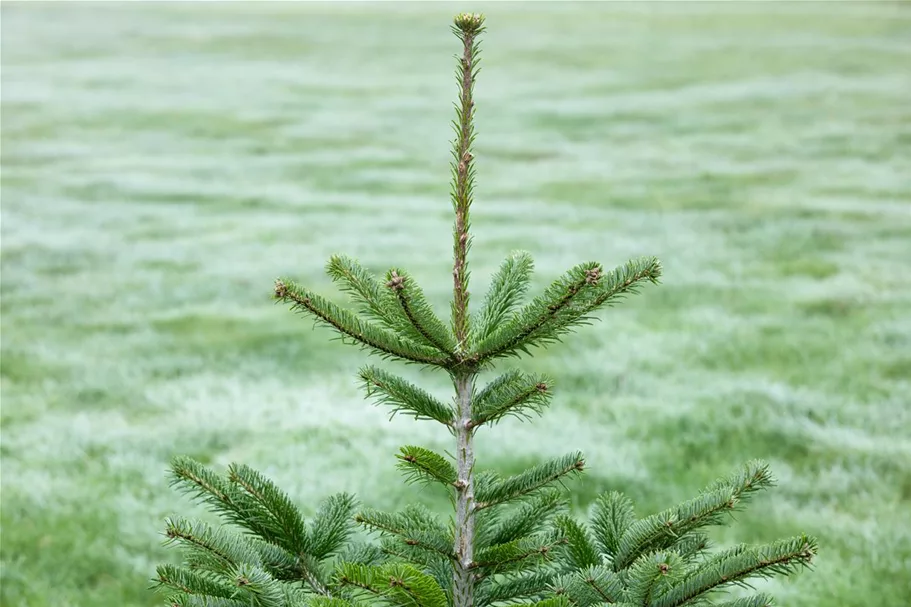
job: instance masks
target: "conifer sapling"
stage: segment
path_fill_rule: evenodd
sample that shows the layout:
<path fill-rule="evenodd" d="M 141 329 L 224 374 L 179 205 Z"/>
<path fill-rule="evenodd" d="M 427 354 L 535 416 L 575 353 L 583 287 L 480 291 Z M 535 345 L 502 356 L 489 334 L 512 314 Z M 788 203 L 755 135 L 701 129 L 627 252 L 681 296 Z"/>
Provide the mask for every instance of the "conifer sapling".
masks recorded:
<path fill-rule="evenodd" d="M 511 604 L 547 607 L 723 605 L 727 607 L 758 607 L 772 603 L 764 593 L 726 600 L 717 592 L 759 577 L 790 573 L 809 564 L 816 551 L 815 540 L 804 535 L 759 546 L 738 545 L 709 553 L 705 528 L 725 522 L 727 516 L 773 483 L 766 464 L 753 461 L 703 490 L 696 498 L 639 519 L 629 498 L 616 491 L 598 497 L 585 524 L 572 518 L 556 485 L 585 468 L 582 453 L 573 452 L 509 477 L 475 472 L 474 440 L 485 428 L 509 417 L 528 419 L 542 412 L 552 400 L 551 382 L 548 378 L 511 369 L 484 386 L 477 386 L 478 374 L 505 357 L 527 355 L 531 347 L 551 345 L 590 319 L 593 313 L 658 280 L 662 269 L 656 258 L 638 258 L 608 272 L 597 262 L 581 263 L 553 282 L 543 293 L 523 304 L 534 263 L 528 253 L 511 253 L 495 274 L 478 311 L 469 313 L 470 211 L 474 193 L 474 90 L 484 18 L 475 14 L 459 14 L 451 28 L 462 44 L 456 69 L 459 91 L 454 129 L 451 199 L 454 213 L 451 321 L 439 318 L 412 275 L 396 267 L 379 279 L 348 256 L 332 256 L 327 273 L 356 304 L 353 312 L 286 278 L 275 282 L 275 299 L 331 328 L 344 339 L 380 356 L 447 373 L 456 393 L 449 404 L 383 368 L 368 365 L 358 373 L 368 395 L 392 410 L 440 424 L 453 436 L 454 459 L 420 446 L 403 446 L 397 463 L 407 480 L 438 486 L 450 496 L 454 511 L 448 525 L 427 509 L 415 505 L 394 513 L 358 507 L 350 494 L 326 497 L 309 522 L 282 490 L 256 470 L 234 463 L 223 476 L 186 456 L 172 461 L 172 484 L 208 505 L 226 524 L 218 527 L 178 518 L 166 521 L 166 540 L 184 548 L 184 566 L 161 565 L 155 579 L 169 605 L 237 607 L 364 607 L 375 604 L 397 607 L 480 607 Z M 379 542 L 367 543 L 352 540 L 356 524 L 377 533 Z"/>

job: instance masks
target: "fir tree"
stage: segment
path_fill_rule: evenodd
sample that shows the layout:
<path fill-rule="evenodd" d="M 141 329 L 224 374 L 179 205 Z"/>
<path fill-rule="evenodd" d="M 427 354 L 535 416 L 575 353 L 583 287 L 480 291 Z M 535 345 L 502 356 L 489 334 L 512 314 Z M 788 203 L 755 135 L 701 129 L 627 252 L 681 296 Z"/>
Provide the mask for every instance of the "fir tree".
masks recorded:
<path fill-rule="evenodd" d="M 526 420 L 542 412 L 552 400 L 551 382 L 545 377 L 511 370 L 480 388 L 477 375 L 504 357 L 527 355 L 532 347 L 553 344 L 592 318 L 593 313 L 658 280 L 662 270 L 656 258 L 639 258 L 607 272 L 596 261 L 579 264 L 554 281 L 543 293 L 523 304 L 534 263 L 527 253 L 513 253 L 502 262 L 477 312 L 469 314 L 470 211 L 474 192 L 474 90 L 483 17 L 464 13 L 455 18 L 453 31 L 463 45 L 456 69 L 459 91 L 454 128 L 451 199 L 454 212 L 451 321 L 439 318 L 412 276 L 398 267 L 377 278 L 348 256 L 330 258 L 327 273 L 352 299 L 358 310 L 347 310 L 287 278 L 275 282 L 275 299 L 331 328 L 346 340 L 380 356 L 448 373 L 456 393 L 449 404 L 385 369 L 369 365 L 359 372 L 367 394 L 392 410 L 443 425 L 454 438 L 454 460 L 421 446 L 404 446 L 397 455 L 398 465 L 408 481 L 437 485 L 450 496 L 454 514 L 448 525 L 424 508 L 413 506 L 395 514 L 357 506 L 353 497 L 344 493 L 327 498 L 309 522 L 284 492 L 260 473 L 243 465 L 232 465 L 223 476 L 186 457 L 173 460 L 172 477 L 175 486 L 207 504 L 226 524 L 220 528 L 178 518 L 166 522 L 166 540 L 184 548 L 184 566 L 160 565 L 155 580 L 171 605 L 235 607 L 364 607 L 375 604 L 396 607 L 468 607 L 513 604 L 547 607 L 723 605 L 727 607 L 759 607 L 772 601 L 762 594 L 713 603 L 717 591 L 764 576 L 791 573 L 810 563 L 817 549 L 813 538 L 799 536 L 759 546 L 738 545 L 710 553 L 704 532 L 773 483 L 766 464 L 754 461 L 703 490 L 695 499 L 638 519 L 631 500 L 617 491 L 599 496 L 587 525 L 572 519 L 555 484 L 584 470 L 583 454 L 574 452 L 509 477 L 475 473 L 474 439 L 482 430 L 511 416 Z M 379 543 L 361 543 L 351 539 L 357 524 L 377 533 Z"/>

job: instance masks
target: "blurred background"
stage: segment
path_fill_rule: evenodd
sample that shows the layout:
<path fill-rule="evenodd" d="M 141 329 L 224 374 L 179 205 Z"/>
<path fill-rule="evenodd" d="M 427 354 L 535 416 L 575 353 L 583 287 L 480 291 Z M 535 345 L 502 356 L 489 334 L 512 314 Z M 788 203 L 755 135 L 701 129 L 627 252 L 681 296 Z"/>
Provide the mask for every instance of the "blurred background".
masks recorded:
<path fill-rule="evenodd" d="M 302 3 L 2 3 L 2 564 L 0 604 L 12 606 L 158 605 L 148 587 L 155 563 L 178 557 L 160 546 L 164 516 L 203 512 L 167 487 L 168 459 L 186 453 L 221 469 L 233 460 L 259 468 L 279 482 L 308 514 L 327 493 L 348 489 L 379 509 L 419 501 L 443 510 L 440 495 L 400 483 L 392 456 L 401 443 L 447 448 L 449 436 L 428 424 L 395 418 L 365 401 L 354 375 L 367 356 L 270 301 L 273 278 L 288 275 L 326 295 L 334 292 L 322 269 L 332 252 L 348 253 L 378 272 L 399 264 L 413 273 L 444 314 L 452 285 L 448 170 L 457 42 L 449 31 L 452 13 L 471 9 L 489 15 L 477 99 L 477 195 L 473 213 L 473 291 L 477 303 L 501 258 L 518 247 L 535 255 L 539 288 L 579 261 L 597 259 L 610 268 L 642 253 L 662 258 L 665 281 L 601 315 L 602 322 L 516 366 L 555 376 L 558 394 L 548 415 L 530 425 L 509 420 L 478 439 L 482 466 L 512 473 L 549 456 L 582 449 L 589 471 L 568 487 L 580 514 L 605 489 L 627 491 L 644 514 L 671 505 L 748 458 L 769 459 L 780 485 L 713 538 L 720 544 L 767 541 L 805 531 L 821 538 L 817 571 L 762 586 L 793 607 L 905 606 L 911 597 L 911 26 L 908 4 L 842 3 L 318 4 Z M 451 387 L 432 374 L 418 381 L 443 396 Z"/>

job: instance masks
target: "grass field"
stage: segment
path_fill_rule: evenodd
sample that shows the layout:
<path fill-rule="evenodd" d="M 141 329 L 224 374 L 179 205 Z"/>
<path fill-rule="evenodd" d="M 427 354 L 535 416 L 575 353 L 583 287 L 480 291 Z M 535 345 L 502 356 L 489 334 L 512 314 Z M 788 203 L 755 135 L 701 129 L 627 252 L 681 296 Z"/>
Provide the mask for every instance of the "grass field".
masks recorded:
<path fill-rule="evenodd" d="M 386 509 L 416 500 L 443 507 L 432 493 L 400 486 L 392 455 L 401 443 L 445 446 L 446 434 L 405 419 L 393 420 L 363 400 L 353 373 L 367 358 L 269 300 L 274 276 L 290 275 L 326 294 L 333 292 L 322 266 L 332 252 L 350 253 L 378 272 L 397 264 L 412 270 L 442 312 L 451 283 L 448 163 L 455 41 L 448 31 L 450 14 L 478 4 L 82 4 L 2 3 L 2 606 L 135 606 L 159 603 L 148 587 L 155 563 L 175 556 L 160 546 L 164 516 L 201 511 L 169 490 L 164 472 L 171 456 L 187 453 L 219 467 L 238 460 L 266 471 L 308 510 L 327 493 L 352 489 L 369 505 Z M 720 543 L 769 540 L 803 531 L 821 538 L 816 572 L 763 585 L 791 607 L 899 607 L 911 602 L 911 25 L 908 4 L 838 3 L 694 4 L 501 4 L 485 6 L 489 29 L 478 89 L 478 196 L 474 212 L 473 291 L 480 294 L 505 253 L 521 247 L 536 256 L 538 287 L 580 260 L 597 259 L 612 267 L 637 254 L 657 254 L 665 265 L 665 281 L 602 315 L 603 322 L 521 364 L 559 379 L 553 410 L 535 424 L 506 423 L 480 439 L 481 462 L 509 473 L 550 455 L 581 448 L 591 471 L 570 486 L 579 509 L 605 489 L 624 489 L 648 512 L 685 498 L 746 458 L 769 459 L 780 485 L 714 538 Z M 442 377 L 420 380 L 446 394 Z"/>

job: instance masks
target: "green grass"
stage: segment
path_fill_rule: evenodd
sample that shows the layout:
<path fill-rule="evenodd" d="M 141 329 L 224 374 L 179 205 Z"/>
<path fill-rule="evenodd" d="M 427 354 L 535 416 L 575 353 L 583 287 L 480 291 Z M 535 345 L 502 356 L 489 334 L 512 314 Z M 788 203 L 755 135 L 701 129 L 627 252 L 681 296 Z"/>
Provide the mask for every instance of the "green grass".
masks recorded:
<path fill-rule="evenodd" d="M 219 467 L 238 460 L 273 475 L 308 512 L 328 492 L 353 489 L 369 505 L 384 508 L 417 500 L 442 507 L 435 495 L 399 485 L 392 455 L 405 442 L 443 446 L 447 435 L 373 408 L 360 395 L 354 373 L 366 358 L 269 301 L 273 276 L 288 275 L 329 294 L 323 263 L 334 251 L 352 254 L 377 271 L 400 264 L 413 272 L 442 311 L 450 283 L 448 163 L 455 42 L 447 30 L 450 13 L 475 6 L 367 4 L 122 4 L 2 3 L 2 565 L 0 603 L 11 606 L 156 605 L 148 586 L 155 562 L 174 557 L 159 546 L 164 516 L 201 511 L 168 489 L 165 471 L 170 456 L 187 453 Z M 523 363 L 558 379 L 558 397 L 547 417 L 529 426 L 508 421 L 480 439 L 483 466 L 512 472 L 550 455 L 575 449 L 586 451 L 590 472 L 571 486 L 578 509 L 609 488 L 630 492 L 645 512 L 684 498 L 746 458 L 767 458 L 780 485 L 716 538 L 719 542 L 765 541 L 802 531 L 819 535 L 821 550 L 815 572 L 761 585 L 792 607 L 898 607 L 911 601 L 911 126 L 911 12 L 903 4 L 505 4 L 488 5 L 489 31 L 478 89 L 478 197 L 474 214 L 473 292 L 479 295 L 502 256 L 515 247 L 532 251 L 540 285 L 585 258 L 612 265 L 638 254 L 658 254 L 666 266 L 665 282 L 603 314 L 603 322 Z M 445 395 L 445 381 L 433 375 L 420 381 Z"/>

